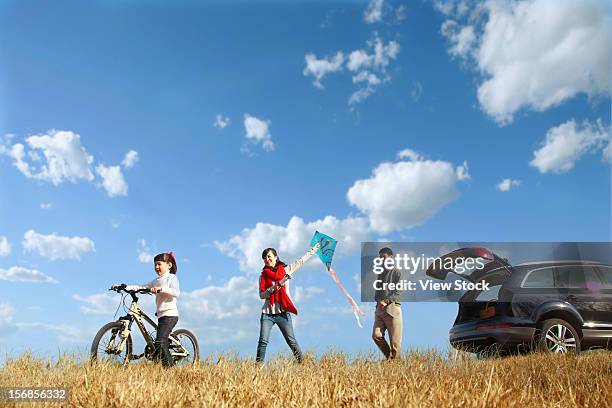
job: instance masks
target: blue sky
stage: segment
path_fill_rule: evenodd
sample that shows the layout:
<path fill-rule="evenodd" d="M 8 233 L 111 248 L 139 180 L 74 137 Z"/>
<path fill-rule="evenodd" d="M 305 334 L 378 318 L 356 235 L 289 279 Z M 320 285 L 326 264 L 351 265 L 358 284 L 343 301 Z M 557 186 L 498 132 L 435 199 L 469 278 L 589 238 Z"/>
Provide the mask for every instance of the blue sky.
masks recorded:
<path fill-rule="evenodd" d="M 86 350 L 98 327 L 112 319 L 120 298 L 105 291 L 112 283 L 144 283 L 155 277 L 149 256 L 172 249 L 177 255 L 182 295 L 179 299 L 180 326 L 194 329 L 205 353 L 231 350 L 253 356 L 258 334 L 260 302 L 255 289 L 263 248 L 274 245 L 288 262 L 304 253 L 315 228 L 340 240 L 335 267 L 347 289 L 357 298 L 360 242 L 368 240 L 422 241 L 610 241 L 612 224 L 610 195 L 610 7 L 603 1 L 464 1 L 209 2 L 183 1 L 171 2 L 145 1 L 54 2 L 6 1 L 0 7 L 0 210 L 0 353 L 14 354 L 27 350 L 48 354 Z M 295 333 L 304 350 L 376 351 L 370 336 L 373 304 L 366 305 L 365 328 L 358 329 L 345 300 L 315 259 L 291 283 L 299 311 Z M 405 304 L 404 348 L 447 348 L 447 331 L 455 317 L 456 304 Z M 276 332 L 269 351 L 284 351 L 287 347 Z"/>

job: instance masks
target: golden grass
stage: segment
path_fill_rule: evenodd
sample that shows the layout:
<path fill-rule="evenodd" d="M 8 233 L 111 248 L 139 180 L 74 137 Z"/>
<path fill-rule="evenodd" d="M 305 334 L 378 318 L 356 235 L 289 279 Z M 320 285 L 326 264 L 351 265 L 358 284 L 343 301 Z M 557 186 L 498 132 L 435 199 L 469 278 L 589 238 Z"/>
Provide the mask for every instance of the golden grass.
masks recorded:
<path fill-rule="evenodd" d="M 27 355 L 8 360 L 0 370 L 0 387 L 18 386 L 29 387 L 67 387 L 71 394 L 70 402 L 62 404 L 36 403 L 36 407 L 62 405 L 80 407 L 136 407 L 140 408 L 186 406 L 257 407 L 320 407 L 353 406 L 376 407 L 573 407 L 612 407 L 612 352 L 590 352 L 575 356 L 540 354 L 480 360 L 461 354 L 444 356 L 434 352 L 412 352 L 405 354 L 405 360 L 387 363 L 370 356 L 361 356 L 351 360 L 345 354 L 331 353 L 316 359 L 310 354 L 302 365 L 294 364 L 290 358 L 280 356 L 262 366 L 229 355 L 210 357 L 194 367 L 166 369 L 154 364 L 137 364 L 125 368 L 105 365 L 78 364 L 76 358 L 62 357 L 56 360 L 37 358 Z"/>

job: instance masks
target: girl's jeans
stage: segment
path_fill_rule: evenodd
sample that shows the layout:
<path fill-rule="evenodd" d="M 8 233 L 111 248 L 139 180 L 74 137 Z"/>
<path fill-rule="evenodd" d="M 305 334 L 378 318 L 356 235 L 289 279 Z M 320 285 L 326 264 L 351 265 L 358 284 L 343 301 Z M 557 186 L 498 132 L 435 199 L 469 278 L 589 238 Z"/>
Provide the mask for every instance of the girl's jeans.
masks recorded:
<path fill-rule="evenodd" d="M 178 321 L 178 316 L 163 316 L 158 319 L 158 325 L 155 343 L 155 348 L 154 355 L 157 359 L 161 359 L 162 365 L 165 367 L 170 367 L 174 365 L 174 363 L 169 351 L 169 336 Z"/>
<path fill-rule="evenodd" d="M 256 361 L 259 362 L 263 362 L 265 357 L 266 350 L 271 330 L 275 323 L 278 325 L 286 341 L 298 362 L 302 362 L 302 353 L 295 337 L 292 324 L 291 315 L 287 311 L 282 313 L 270 315 L 262 313 L 260 321 L 260 334 L 257 348 Z"/>

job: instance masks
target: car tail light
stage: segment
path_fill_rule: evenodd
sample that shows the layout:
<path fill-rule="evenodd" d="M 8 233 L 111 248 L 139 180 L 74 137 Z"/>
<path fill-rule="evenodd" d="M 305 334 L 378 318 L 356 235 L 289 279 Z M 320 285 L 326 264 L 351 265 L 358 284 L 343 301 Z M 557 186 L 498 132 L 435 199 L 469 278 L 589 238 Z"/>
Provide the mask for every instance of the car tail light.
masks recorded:
<path fill-rule="evenodd" d="M 476 247 L 474 248 L 473 249 L 474 253 L 479 257 L 489 260 L 493 260 L 494 258 L 493 254 L 487 249 L 485 248 L 480 247 Z"/>

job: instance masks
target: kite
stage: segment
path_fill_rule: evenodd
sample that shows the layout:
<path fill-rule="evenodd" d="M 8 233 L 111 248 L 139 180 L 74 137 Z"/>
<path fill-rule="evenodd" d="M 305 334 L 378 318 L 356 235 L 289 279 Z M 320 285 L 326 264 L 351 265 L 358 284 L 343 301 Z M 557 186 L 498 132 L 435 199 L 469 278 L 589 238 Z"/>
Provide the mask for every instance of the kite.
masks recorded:
<path fill-rule="evenodd" d="M 338 241 L 318 231 L 316 231 L 311 241 L 310 246 L 313 247 L 318 243 L 320 245 L 316 252 L 326 268 L 331 277 L 338 286 L 339 288 L 344 294 L 351 305 L 353 313 L 357 321 L 358 327 L 363 327 L 360 320 L 359 315 L 365 316 L 364 312 L 359 307 L 340 282 L 337 274 L 331 267 L 333 257 Z"/>

